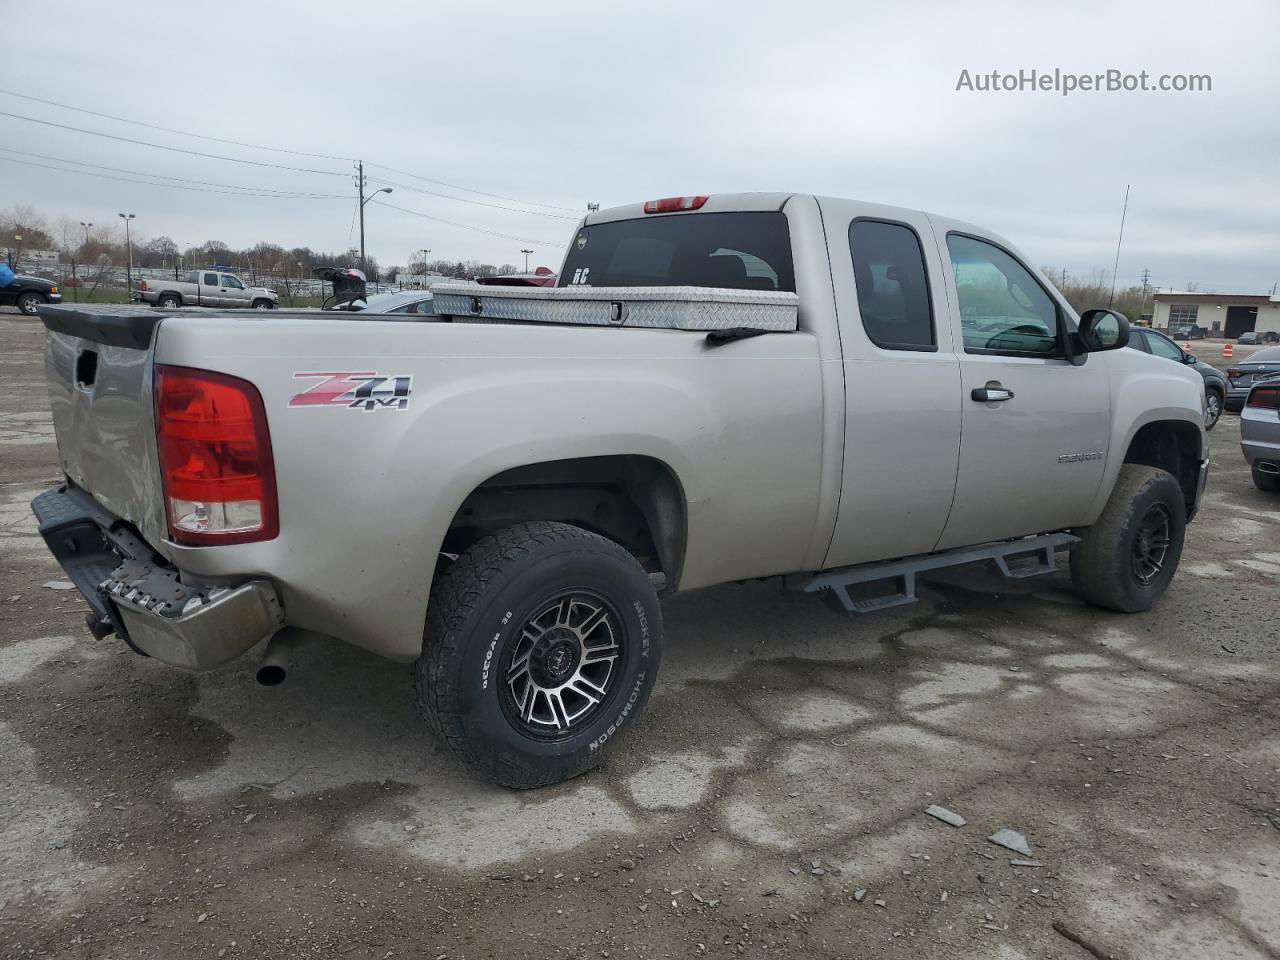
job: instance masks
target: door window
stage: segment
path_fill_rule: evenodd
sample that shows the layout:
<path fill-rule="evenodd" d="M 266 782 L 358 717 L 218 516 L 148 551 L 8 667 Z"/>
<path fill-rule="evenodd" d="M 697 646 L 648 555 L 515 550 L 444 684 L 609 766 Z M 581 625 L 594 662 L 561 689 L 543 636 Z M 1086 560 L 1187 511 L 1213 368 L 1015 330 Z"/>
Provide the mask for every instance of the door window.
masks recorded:
<path fill-rule="evenodd" d="M 1020 356 L 1061 356 L 1059 311 L 1055 302 L 1027 269 L 1012 256 L 993 244 L 960 234 L 949 234 L 947 240 L 954 272 L 961 317 L 964 346 L 966 353 L 1001 354 Z"/>
<path fill-rule="evenodd" d="M 902 224 L 870 220 L 855 220 L 849 227 L 849 238 L 860 314 L 865 331 L 874 344 L 882 348 L 905 350 L 936 350 L 934 322 L 922 247 L 914 230 Z"/>
<path fill-rule="evenodd" d="M 223 289 L 244 289 L 243 284 L 235 277 L 227 275 L 223 275 L 221 279 Z"/>

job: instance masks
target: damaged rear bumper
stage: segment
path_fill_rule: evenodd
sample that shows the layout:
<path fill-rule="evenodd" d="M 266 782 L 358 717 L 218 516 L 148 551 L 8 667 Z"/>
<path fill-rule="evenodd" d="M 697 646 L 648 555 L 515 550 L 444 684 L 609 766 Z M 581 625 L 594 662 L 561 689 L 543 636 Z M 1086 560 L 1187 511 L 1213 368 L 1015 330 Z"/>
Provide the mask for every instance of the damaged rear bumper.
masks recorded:
<path fill-rule="evenodd" d="M 106 510 L 84 491 L 66 484 L 38 495 L 32 502 L 40 533 L 56 560 L 90 606 L 101 633 L 114 632 L 137 651 L 176 667 L 193 671 L 211 670 L 236 658 L 284 626 L 283 609 L 275 587 L 265 579 L 235 585 L 198 586 L 182 583 L 178 570 L 154 551 L 130 526 Z"/>

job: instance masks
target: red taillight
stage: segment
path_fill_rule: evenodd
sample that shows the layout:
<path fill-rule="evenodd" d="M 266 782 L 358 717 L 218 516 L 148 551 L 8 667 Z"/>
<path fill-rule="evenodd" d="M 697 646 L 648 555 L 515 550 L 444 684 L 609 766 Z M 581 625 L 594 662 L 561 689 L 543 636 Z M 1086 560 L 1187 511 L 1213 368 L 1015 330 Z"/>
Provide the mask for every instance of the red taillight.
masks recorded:
<path fill-rule="evenodd" d="M 1280 382 L 1272 386 L 1256 386 L 1251 390 L 1246 403 L 1248 407 L 1265 409 L 1280 410 Z"/>
<path fill-rule="evenodd" d="M 275 538 L 279 531 L 277 497 L 270 439 L 262 398 L 251 382 L 222 374 L 175 366 L 157 365 L 155 376 L 155 408 L 159 456 L 170 537 L 174 542 L 198 545 L 241 543 Z"/>
<path fill-rule="evenodd" d="M 644 205 L 645 214 L 674 212 L 700 209 L 709 198 L 703 194 L 698 196 L 678 197 L 672 197 L 648 201 Z"/>
<path fill-rule="evenodd" d="M 146 279 L 140 279 L 138 282 L 138 289 L 141 291 L 145 291 L 149 290 L 149 288 Z"/>
<path fill-rule="evenodd" d="M 1229 380 L 1233 381 L 1242 375 L 1242 371 L 1235 367 L 1226 369 L 1225 373 Z"/>

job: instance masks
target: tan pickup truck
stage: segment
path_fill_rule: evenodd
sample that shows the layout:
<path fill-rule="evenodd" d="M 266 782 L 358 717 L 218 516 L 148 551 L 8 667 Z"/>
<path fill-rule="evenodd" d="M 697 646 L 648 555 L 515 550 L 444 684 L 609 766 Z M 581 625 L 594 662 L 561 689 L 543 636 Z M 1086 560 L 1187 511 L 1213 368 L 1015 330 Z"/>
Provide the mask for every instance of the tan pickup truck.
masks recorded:
<path fill-rule="evenodd" d="M 769 576 L 858 612 L 913 600 L 917 574 L 962 563 L 990 562 L 1009 577 L 1053 572 L 1056 551 L 1070 550 L 1071 580 L 1086 601 L 1121 612 L 1148 609 L 1169 586 L 1207 477 L 1203 381 L 1192 369 L 1125 347 L 1128 322 L 1108 310 L 1073 311 L 1054 286 L 1005 240 L 979 227 L 911 210 L 810 195 L 759 193 L 671 198 L 591 213 L 572 235 L 557 288 L 435 287 L 435 315 L 276 311 L 268 317 L 111 307 L 41 307 L 48 334 L 46 371 L 64 483 L 33 501 L 41 534 L 91 607 L 90 625 L 163 662 L 194 671 L 214 668 L 269 640 L 259 679 L 280 681 L 289 643 L 322 634 L 415 666 L 420 709 L 461 759 L 499 782 L 520 788 L 554 783 L 590 768 L 636 719 L 654 686 L 664 631 L 659 593 Z"/>
<path fill-rule="evenodd" d="M 182 280 L 163 278 L 138 278 L 131 295 L 134 300 L 165 308 L 188 306 L 200 306 L 218 308 L 241 308 L 272 309 L 278 307 L 278 294 L 272 289 L 248 286 L 235 274 L 209 270 L 193 270 L 187 272 Z"/>

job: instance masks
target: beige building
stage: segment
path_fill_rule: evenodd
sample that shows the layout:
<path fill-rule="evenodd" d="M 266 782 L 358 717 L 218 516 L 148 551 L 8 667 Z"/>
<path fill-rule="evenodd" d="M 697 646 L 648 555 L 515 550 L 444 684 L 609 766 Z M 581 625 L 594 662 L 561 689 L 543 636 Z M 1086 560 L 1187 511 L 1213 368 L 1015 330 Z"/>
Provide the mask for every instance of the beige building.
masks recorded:
<path fill-rule="evenodd" d="M 1209 335 L 1233 339 L 1248 331 L 1280 333 L 1280 297 L 1263 295 L 1235 295 L 1225 294 L 1162 292 L 1154 295 L 1153 327 L 1164 330 L 1173 325 L 1192 323 L 1207 330 Z"/>

